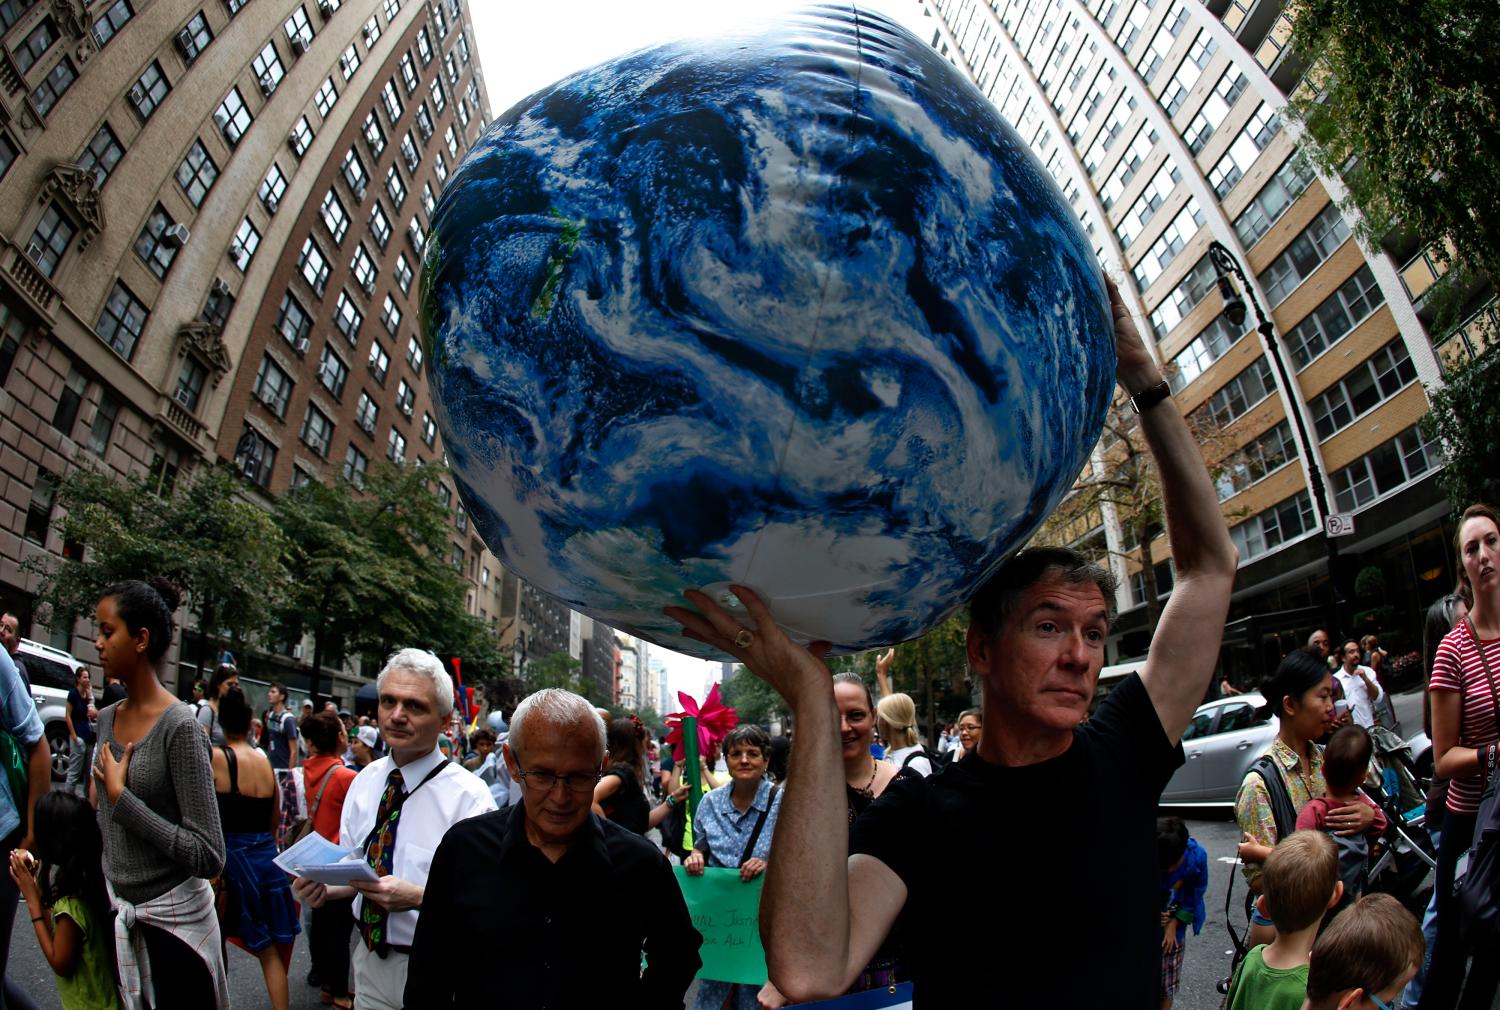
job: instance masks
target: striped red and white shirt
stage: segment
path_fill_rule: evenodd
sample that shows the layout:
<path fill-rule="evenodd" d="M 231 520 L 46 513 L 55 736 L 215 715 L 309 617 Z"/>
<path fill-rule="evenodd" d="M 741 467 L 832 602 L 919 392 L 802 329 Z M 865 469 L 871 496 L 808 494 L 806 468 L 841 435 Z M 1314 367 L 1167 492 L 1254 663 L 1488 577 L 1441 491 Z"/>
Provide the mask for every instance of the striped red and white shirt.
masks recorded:
<path fill-rule="evenodd" d="M 1467 622 L 1460 624 L 1444 637 L 1438 648 L 1428 689 L 1462 693 L 1462 722 L 1459 744 L 1465 747 L 1483 748 L 1500 740 L 1500 730 L 1497 726 L 1496 700 Z M 1447 801 L 1447 809 L 1458 814 L 1477 814 L 1483 787 L 1482 775 L 1452 778 Z M 1482 640 L 1485 657 L 1500 686 L 1500 639 Z"/>

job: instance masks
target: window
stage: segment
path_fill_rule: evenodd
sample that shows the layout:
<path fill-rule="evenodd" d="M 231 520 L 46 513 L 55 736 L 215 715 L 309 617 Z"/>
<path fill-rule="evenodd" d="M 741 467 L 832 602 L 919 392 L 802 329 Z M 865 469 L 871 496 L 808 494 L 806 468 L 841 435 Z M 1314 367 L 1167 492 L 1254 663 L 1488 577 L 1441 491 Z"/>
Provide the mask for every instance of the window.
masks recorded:
<path fill-rule="evenodd" d="M 381 98 L 388 122 L 393 128 L 401 117 L 403 107 L 393 79 L 388 79 L 381 90 Z"/>
<path fill-rule="evenodd" d="M 52 419 L 52 426 L 66 437 L 70 437 L 73 429 L 87 389 L 87 379 L 74 367 L 70 366 L 69 373 L 59 396 Z"/>
<path fill-rule="evenodd" d="M 174 399 L 183 407 L 190 412 L 196 411 L 207 375 L 207 368 L 194 356 L 190 354 L 184 358 L 174 393 Z"/>
<path fill-rule="evenodd" d="M 1161 95 L 1160 102 L 1169 118 L 1175 116 L 1180 109 L 1216 50 L 1217 44 L 1208 34 L 1207 30 L 1200 30 L 1196 39 Z"/>
<path fill-rule="evenodd" d="M 116 166 L 123 156 L 124 150 L 112 128 L 106 122 L 99 129 L 79 157 L 78 164 L 80 168 L 93 173 L 97 187 L 102 188 Z"/>
<path fill-rule="evenodd" d="M 14 26 L 27 11 L 32 7 L 36 0 L 0 0 L 0 33 L 7 31 Z M 438 11 L 439 18 L 442 12 Z"/>
<path fill-rule="evenodd" d="M 444 57 L 444 71 L 447 79 L 450 84 L 456 84 L 458 77 L 457 67 L 453 55 L 450 53 Z"/>
<path fill-rule="evenodd" d="M 176 42 L 185 62 L 190 66 L 212 41 L 213 36 L 203 11 L 199 10 L 176 35 Z"/>
<path fill-rule="evenodd" d="M 364 479 L 368 469 L 368 458 L 352 444 L 347 449 L 342 471 L 342 478 L 360 488 L 364 487 Z"/>
<path fill-rule="evenodd" d="M 328 76 L 315 94 L 315 106 L 320 116 L 325 119 L 339 98 L 332 76 Z"/>
<path fill-rule="evenodd" d="M 145 305 L 121 282 L 117 280 L 106 302 L 96 327 L 99 337 L 126 361 L 132 358 L 134 348 L 143 331 L 148 314 Z"/>
<path fill-rule="evenodd" d="M 393 164 L 388 169 L 385 181 L 385 190 L 398 211 L 402 206 L 407 192 L 405 184 L 397 167 Z"/>
<path fill-rule="evenodd" d="M 402 54 L 399 64 L 399 70 L 405 90 L 407 96 L 414 95 L 420 83 L 411 54 L 407 52 Z"/>
<path fill-rule="evenodd" d="M 366 117 L 363 124 L 363 136 L 373 158 L 378 162 L 387 145 L 386 136 L 375 115 L 372 111 Z"/>
<path fill-rule="evenodd" d="M 408 237 L 414 249 L 420 257 L 425 246 L 425 233 L 418 218 L 414 215 L 412 219 L 409 223 L 407 232 Z"/>
<path fill-rule="evenodd" d="M 383 6 L 387 22 L 391 21 L 399 14 L 400 8 L 400 0 L 384 0 Z"/>
<path fill-rule="evenodd" d="M 38 113 L 44 118 L 68 90 L 78 76 L 70 58 L 64 57 L 31 92 L 31 99 Z"/>
<path fill-rule="evenodd" d="M 410 368 L 415 372 L 420 374 L 423 358 L 423 351 L 420 342 L 416 336 L 411 336 L 409 340 L 408 350 L 406 356 L 406 360 Z"/>
<path fill-rule="evenodd" d="M 447 35 L 448 27 L 441 4 L 434 4 L 431 11 L 438 36 L 440 39 Z"/>
<path fill-rule="evenodd" d="M 434 129 L 434 124 L 425 102 L 419 102 L 416 107 L 415 122 L 424 144 L 431 139 Z"/>
<path fill-rule="evenodd" d="M 373 47 L 380 37 L 381 31 L 377 15 L 372 14 L 363 26 L 362 31 L 367 52 Z"/>
<path fill-rule="evenodd" d="M 229 254 L 232 261 L 241 272 L 246 271 L 261 241 L 261 235 L 250 218 L 246 217 L 238 228 L 229 248 Z"/>
<path fill-rule="evenodd" d="M 105 8 L 102 14 L 94 21 L 92 29 L 96 45 L 102 50 L 131 18 L 134 12 L 129 0 L 116 0 Z"/>
<path fill-rule="evenodd" d="M 1269 112 L 1267 105 L 1263 102 L 1208 176 L 1221 199 L 1228 193 L 1249 168 L 1259 154 L 1280 129 L 1279 117 Z"/>
<path fill-rule="evenodd" d="M 1202 150 L 1242 93 L 1248 88 L 1248 79 L 1240 72 L 1231 66 L 1223 74 L 1200 111 L 1190 123 L 1184 135 L 1191 151 L 1196 154 Z"/>
<path fill-rule="evenodd" d="M 1335 203 L 1330 203 L 1258 277 L 1272 308 L 1279 304 L 1304 280 L 1343 243 L 1350 233 Z"/>
<path fill-rule="evenodd" d="M 1282 421 L 1267 432 L 1221 461 L 1221 473 L 1216 479 L 1217 498 L 1222 502 L 1239 493 L 1298 457 L 1299 453 L 1288 422 Z"/>
<path fill-rule="evenodd" d="M 424 182 L 422 190 L 421 203 L 425 212 L 430 218 L 434 212 L 435 208 L 435 197 L 430 185 Z"/>
<path fill-rule="evenodd" d="M 238 87 L 233 87 L 220 104 L 213 115 L 214 121 L 229 146 L 233 148 L 248 130 L 253 121 L 253 117 L 245 103 Z"/>
<path fill-rule="evenodd" d="M 362 391 L 356 408 L 355 419 L 357 425 L 368 434 L 373 435 L 378 417 L 378 406 L 367 392 Z"/>
<path fill-rule="evenodd" d="M 7 136 L 0 134 L 0 178 L 3 178 L 19 156 L 19 151 Z"/>
<path fill-rule="evenodd" d="M 1300 535 L 1316 528 L 1311 501 L 1306 492 L 1302 491 L 1263 513 L 1230 529 L 1231 539 L 1239 550 L 1241 563 L 1265 553 Z"/>
<path fill-rule="evenodd" d="M 1416 379 L 1416 372 L 1401 338 L 1397 337 L 1347 374 L 1324 393 L 1310 400 L 1309 407 L 1320 439 L 1326 439 L 1395 394 Z"/>
<path fill-rule="evenodd" d="M 53 509 L 57 484 L 56 478 L 48 471 L 39 469 L 29 502 L 23 534 L 26 539 L 36 543 L 45 545 Z"/>
<path fill-rule="evenodd" d="M 320 298 L 324 294 L 330 271 L 330 266 L 326 256 L 313 238 L 309 236 L 304 242 L 298 260 L 298 267 L 303 277 Z"/>
<path fill-rule="evenodd" d="M 347 364 L 339 357 L 330 344 L 325 343 L 321 355 L 319 373 L 319 378 L 324 387 L 337 398 L 341 398 L 349 372 Z"/>
<path fill-rule="evenodd" d="M 20 343 L 27 331 L 27 326 L 4 303 L 0 303 L 0 386 L 4 385 L 12 369 L 20 347 Z"/>
<path fill-rule="evenodd" d="M 377 382 L 383 385 L 389 371 L 390 359 L 388 354 L 378 342 L 374 341 L 371 345 L 368 362 L 368 369 Z"/>
<path fill-rule="evenodd" d="M 428 29 L 425 25 L 419 31 L 416 41 L 419 58 L 424 66 L 428 65 L 434 57 L 434 53 Z"/>
<path fill-rule="evenodd" d="M 375 264 L 362 241 L 356 247 L 351 262 L 351 270 L 356 281 L 367 294 L 373 294 L 377 275 Z"/>
<path fill-rule="evenodd" d="M 392 337 L 396 336 L 401 320 L 401 311 L 391 296 L 387 295 L 384 300 L 381 319 L 386 330 Z"/>
<path fill-rule="evenodd" d="M 461 33 L 458 37 L 455 43 L 455 51 L 462 62 L 467 65 L 470 60 L 470 54 L 466 36 Z M 1149 8 L 1150 4 L 1149 0 L 1146 4 Z M 392 0 L 387 0 L 388 4 Z"/>
<path fill-rule="evenodd" d="M 1181 176 L 1170 157 L 1156 173 L 1116 228 L 1123 250 L 1128 247 L 1152 219 L 1156 211 L 1171 192 Z"/>
<path fill-rule="evenodd" d="M 448 169 L 442 153 L 438 152 L 435 156 L 434 169 L 434 173 L 438 181 L 440 186 L 445 183 L 448 173 Z"/>
<path fill-rule="evenodd" d="M 263 358 L 257 373 L 253 390 L 253 395 L 279 418 L 284 418 L 292 388 L 291 377 L 267 354 Z"/>
<path fill-rule="evenodd" d="M 284 22 L 284 31 L 294 53 L 299 54 L 305 51 L 312 42 L 314 35 L 308 16 L 303 6 L 299 4 Z"/>
<path fill-rule="evenodd" d="M 455 510 L 454 521 L 456 529 L 460 532 L 467 532 L 469 523 L 466 511 L 461 507 Z"/>
<path fill-rule="evenodd" d="M 308 403 L 299 435 L 301 441 L 320 456 L 326 458 L 334 427 L 333 423 L 317 406 Z"/>
<path fill-rule="evenodd" d="M 179 249 L 181 233 L 162 206 L 158 203 L 134 245 L 134 250 L 157 278 L 164 279 L 172 264 Z"/>
<path fill-rule="evenodd" d="M 1190 197 L 1185 207 L 1174 218 L 1133 271 L 1138 285 L 1143 291 L 1163 273 L 1202 224 L 1205 218 L 1195 198 Z"/>
<path fill-rule="evenodd" d="M 101 391 L 100 398 L 90 428 L 88 439 L 88 448 L 102 459 L 106 454 L 121 405 L 108 391 Z"/>
<path fill-rule="evenodd" d="M 247 423 L 239 444 L 245 448 L 237 456 L 235 462 L 242 476 L 263 488 L 268 488 L 274 467 L 277 449 L 271 442 Z"/>
<path fill-rule="evenodd" d="M 50 15 L 41 20 L 13 51 L 15 67 L 23 74 L 28 74 L 31 70 L 57 41 L 58 36 L 56 23 Z"/>
<path fill-rule="evenodd" d="M 1137 132 L 1100 190 L 1101 200 L 1105 209 L 1110 209 L 1136 174 L 1158 139 L 1156 131 L 1148 125 L 1143 125 Z"/>
<path fill-rule="evenodd" d="M 1193 412 L 1195 419 L 1206 426 L 1210 422 L 1220 428 L 1226 427 L 1275 391 L 1275 384 L 1270 365 L 1265 357 L 1261 356 L 1212 395 L 1206 403 Z"/>
<path fill-rule="evenodd" d="M 389 433 L 388 440 L 387 455 L 390 460 L 398 464 L 404 462 L 407 442 L 406 438 L 393 427 Z"/>
<path fill-rule="evenodd" d="M 1116 28 L 1114 34 L 1121 50 L 1128 53 L 1140 35 L 1149 16 L 1152 4 L 1151 0 L 1135 0 L 1125 18 Z"/>
<path fill-rule="evenodd" d="M 444 111 L 447 103 L 446 94 L 441 77 L 435 76 L 432 81 L 429 93 L 435 113 L 440 114 Z"/>
<path fill-rule="evenodd" d="M 1413 425 L 1348 466 L 1332 474 L 1331 481 L 1335 497 L 1335 507 L 1341 511 L 1352 511 L 1362 507 L 1431 471 L 1441 464 L 1440 448 L 1436 443 L 1425 441 L 1418 427 Z"/>
<path fill-rule="evenodd" d="M 348 82 L 359 68 L 361 62 L 356 45 L 351 42 L 341 55 L 339 61 L 340 70 L 344 81 Z"/>
<path fill-rule="evenodd" d="M 200 317 L 205 321 L 222 329 L 233 306 L 235 298 L 227 284 L 215 277 Z"/>
<path fill-rule="evenodd" d="M 411 132 L 408 130 L 403 136 L 400 147 L 402 158 L 410 172 L 415 173 L 416 169 L 420 163 L 420 154 L 413 139 Z"/>
<path fill-rule="evenodd" d="M 322 220 L 336 244 L 341 244 L 343 237 L 347 232 L 349 221 L 349 216 L 335 190 L 330 188 L 322 202 L 321 211 Z"/>
<path fill-rule="evenodd" d="M 413 278 L 412 268 L 406 255 L 403 251 L 397 258 L 394 268 L 394 274 L 396 282 L 403 295 L 409 294 Z"/>
<path fill-rule="evenodd" d="M 272 95 L 285 75 L 285 70 L 273 42 L 268 41 L 252 61 L 252 68 L 262 94 L 268 97 Z"/>
<path fill-rule="evenodd" d="M 437 427 L 435 422 L 431 415 L 424 412 L 421 428 L 421 437 L 424 444 L 431 448 L 434 444 L 437 432 Z"/>
<path fill-rule="evenodd" d="M 280 305 L 275 328 L 288 343 L 300 354 L 305 352 L 309 339 L 311 320 L 306 310 L 294 295 L 289 290 L 284 296 Z"/>
<path fill-rule="evenodd" d="M 410 418 L 413 412 L 415 397 L 414 390 L 405 379 L 401 379 L 398 383 L 396 406 L 406 417 Z"/>
<path fill-rule="evenodd" d="M 287 179 L 279 166 L 273 162 L 258 190 L 258 196 L 269 213 L 275 213 L 287 187 Z"/>
<path fill-rule="evenodd" d="M 351 147 L 346 153 L 342 163 L 341 169 L 344 179 L 354 194 L 357 202 L 362 202 L 365 196 L 369 177 L 366 169 L 356 150 Z"/>
<path fill-rule="evenodd" d="M 48 205 L 27 244 L 26 255 L 47 278 L 54 277 L 58 266 L 76 232 L 74 225 L 63 213 L 58 204 L 54 202 Z"/>
<path fill-rule="evenodd" d="M 307 117 L 304 115 L 299 117 L 293 126 L 289 134 L 289 144 L 293 152 L 299 159 L 304 156 L 313 140 L 314 134 Z"/>
<path fill-rule="evenodd" d="M 290 482 L 290 486 L 293 490 L 312 482 L 315 478 L 300 466 L 294 463 L 292 469 L 292 473 Z"/>
<path fill-rule="evenodd" d="M 1383 304 L 1383 295 L 1367 265 L 1361 267 L 1355 274 L 1287 334 L 1284 342 L 1298 370 L 1304 368 Z"/>
<path fill-rule="evenodd" d="M 451 157 L 458 158 L 458 143 L 456 131 L 451 124 L 445 129 L 445 144 Z"/>
<path fill-rule="evenodd" d="M 363 319 L 362 314 L 351 296 L 345 291 L 341 291 L 338 297 L 334 317 L 334 321 L 337 328 L 352 345 L 356 343 Z"/>
<path fill-rule="evenodd" d="M 1236 327 L 1221 315 L 1214 318 L 1197 337 L 1172 360 L 1176 371 L 1168 377 L 1173 392 L 1179 392 L 1200 375 L 1215 361 L 1222 357 L 1245 332 L 1243 325 Z"/>
<path fill-rule="evenodd" d="M 1235 221 L 1234 226 L 1238 237 L 1247 250 L 1265 235 L 1286 210 L 1307 187 L 1315 176 L 1314 170 L 1299 156 L 1291 155 L 1282 165 Z"/>
<path fill-rule="evenodd" d="M 448 507 L 451 503 L 452 493 L 450 489 L 445 485 L 439 482 L 437 486 L 437 496 L 439 501 L 444 507 Z"/>
<path fill-rule="evenodd" d="M 176 180 L 191 204 L 197 209 L 201 206 L 204 199 L 218 177 L 219 169 L 200 140 L 195 139 L 176 172 Z"/>
<path fill-rule="evenodd" d="M 392 228 L 390 220 L 377 199 L 373 205 L 369 220 L 370 231 L 380 249 L 385 250 L 389 242 Z"/>

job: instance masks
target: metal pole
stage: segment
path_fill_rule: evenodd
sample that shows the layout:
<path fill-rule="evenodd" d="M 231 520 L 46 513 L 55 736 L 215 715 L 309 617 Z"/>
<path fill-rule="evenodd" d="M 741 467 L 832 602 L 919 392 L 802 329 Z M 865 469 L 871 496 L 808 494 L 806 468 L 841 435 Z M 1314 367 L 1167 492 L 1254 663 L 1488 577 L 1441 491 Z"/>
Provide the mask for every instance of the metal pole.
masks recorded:
<path fill-rule="evenodd" d="M 1301 411 L 1296 409 L 1297 395 L 1271 320 L 1266 316 L 1237 258 L 1221 243 L 1214 241 L 1209 246 L 1209 257 L 1221 279 L 1230 272 L 1238 279 L 1240 288 L 1248 298 L 1257 322 L 1256 329 L 1264 338 L 1280 384 L 1285 392 L 1308 475 L 1314 500 L 1325 525 L 1323 532 L 1328 559 L 1329 576 L 1333 591 L 1334 625 L 1338 633 L 1345 633 L 1346 600 L 1339 571 L 1339 549 L 1337 538 L 1328 535 L 1326 523 L 1332 512 L 1324 477 L 1313 451 L 1313 444 Z"/>

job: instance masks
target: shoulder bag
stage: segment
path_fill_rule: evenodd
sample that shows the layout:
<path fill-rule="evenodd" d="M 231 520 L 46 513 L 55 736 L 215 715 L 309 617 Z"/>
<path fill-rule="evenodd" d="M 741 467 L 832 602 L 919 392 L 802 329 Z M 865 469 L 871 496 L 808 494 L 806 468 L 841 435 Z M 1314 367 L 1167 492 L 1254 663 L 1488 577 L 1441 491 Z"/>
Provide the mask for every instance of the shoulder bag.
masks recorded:
<path fill-rule="evenodd" d="M 1497 788 L 1500 784 L 1494 762 L 1486 764 L 1482 748 L 1480 754 L 1480 770 L 1487 778 L 1476 818 L 1473 840 L 1467 853 L 1460 861 L 1454 884 L 1461 939 L 1467 950 L 1500 936 L 1500 813 L 1497 809 Z M 1492 697 L 1497 726 L 1500 730 L 1500 693 L 1483 648 L 1471 621 L 1466 619 L 1465 623 L 1479 656 Z"/>

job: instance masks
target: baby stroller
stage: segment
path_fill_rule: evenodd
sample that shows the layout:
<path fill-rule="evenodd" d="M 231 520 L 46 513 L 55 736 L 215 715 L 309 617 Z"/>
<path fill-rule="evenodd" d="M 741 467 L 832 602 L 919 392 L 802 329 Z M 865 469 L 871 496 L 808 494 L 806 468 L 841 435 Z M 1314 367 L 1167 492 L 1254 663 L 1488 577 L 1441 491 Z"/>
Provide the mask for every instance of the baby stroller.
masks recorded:
<path fill-rule="evenodd" d="M 1409 746 L 1389 729 L 1377 726 L 1371 732 L 1374 751 L 1372 775 L 1365 782 L 1364 793 L 1381 807 L 1387 819 L 1387 828 L 1382 838 L 1381 851 L 1375 857 L 1369 870 L 1369 890 L 1386 892 L 1404 902 L 1409 902 L 1436 864 L 1434 846 L 1425 826 L 1425 785 L 1417 775 Z"/>

